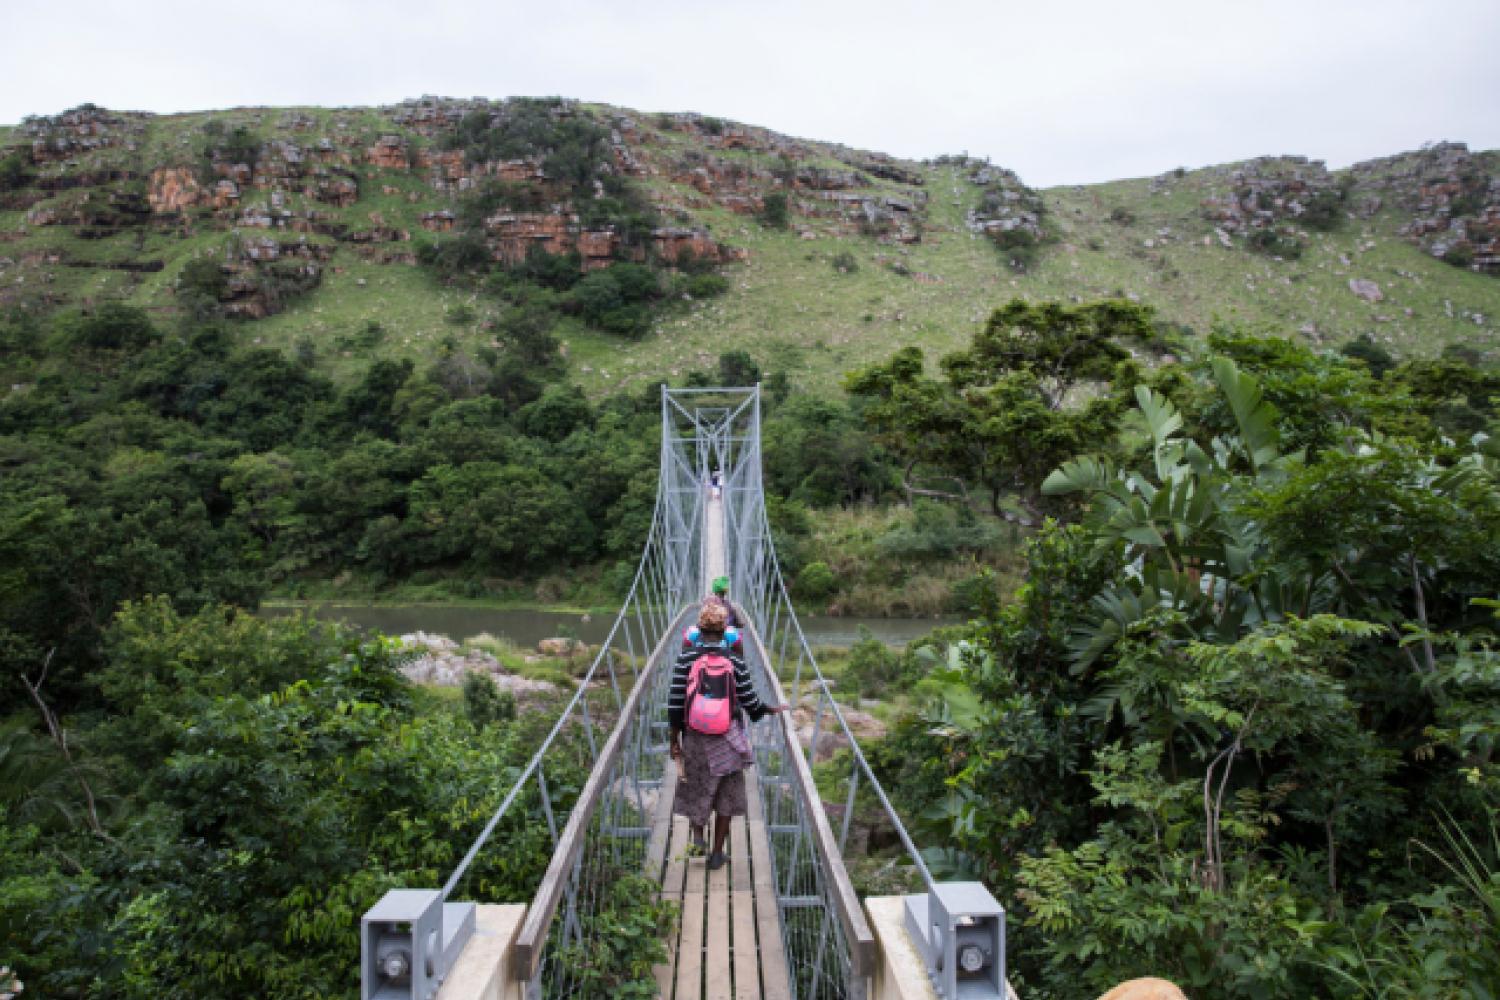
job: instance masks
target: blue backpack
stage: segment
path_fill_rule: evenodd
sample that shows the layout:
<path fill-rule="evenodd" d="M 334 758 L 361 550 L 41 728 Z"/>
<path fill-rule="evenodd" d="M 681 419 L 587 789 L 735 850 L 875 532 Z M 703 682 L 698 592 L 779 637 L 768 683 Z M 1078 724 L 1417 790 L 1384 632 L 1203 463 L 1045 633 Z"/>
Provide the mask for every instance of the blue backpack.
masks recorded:
<path fill-rule="evenodd" d="M 732 650 L 738 653 L 742 652 L 741 637 L 737 628 L 730 627 L 726 629 L 724 639 L 722 644 L 724 648 Z M 683 648 L 687 649 L 704 645 L 701 641 L 701 633 L 698 626 L 694 625 L 684 629 L 683 634 Z"/>

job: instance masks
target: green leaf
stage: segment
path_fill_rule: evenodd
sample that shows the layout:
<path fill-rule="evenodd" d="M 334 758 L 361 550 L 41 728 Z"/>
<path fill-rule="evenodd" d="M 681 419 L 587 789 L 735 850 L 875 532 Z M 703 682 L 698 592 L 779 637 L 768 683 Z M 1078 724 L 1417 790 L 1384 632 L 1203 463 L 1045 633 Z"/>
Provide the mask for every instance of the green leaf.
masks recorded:
<path fill-rule="evenodd" d="M 1254 469 L 1258 471 L 1264 466 L 1279 457 L 1279 436 L 1275 423 L 1275 411 L 1264 399 L 1258 382 L 1251 376 L 1241 372 L 1230 358 L 1214 357 L 1211 362 L 1215 378 L 1235 417 L 1241 441 Z"/>
<path fill-rule="evenodd" d="M 1106 489 L 1114 479 L 1114 470 L 1107 461 L 1091 456 L 1085 456 L 1067 462 L 1048 476 L 1042 484 L 1042 494 L 1050 496 L 1057 496 L 1080 492 L 1092 492 Z"/>

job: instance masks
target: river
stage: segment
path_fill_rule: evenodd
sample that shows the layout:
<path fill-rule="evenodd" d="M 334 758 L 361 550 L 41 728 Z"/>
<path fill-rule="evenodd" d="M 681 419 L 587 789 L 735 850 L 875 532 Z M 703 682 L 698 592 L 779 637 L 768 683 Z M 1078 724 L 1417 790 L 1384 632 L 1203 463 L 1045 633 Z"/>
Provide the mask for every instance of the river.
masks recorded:
<path fill-rule="evenodd" d="M 317 617 L 396 635 L 419 631 L 447 636 L 459 640 L 484 633 L 509 639 L 521 647 L 533 647 L 540 639 L 567 635 L 593 644 L 604 640 L 613 621 L 612 613 L 584 616 L 577 613 L 536 610 L 505 610 L 443 605 L 381 606 L 350 604 L 313 604 L 293 607 L 277 606 L 263 608 L 262 615 L 281 616 L 305 609 Z M 848 647 L 858 640 L 862 627 L 887 644 L 899 646 L 955 619 L 928 619 L 825 617 L 810 616 L 799 619 L 812 647 Z"/>

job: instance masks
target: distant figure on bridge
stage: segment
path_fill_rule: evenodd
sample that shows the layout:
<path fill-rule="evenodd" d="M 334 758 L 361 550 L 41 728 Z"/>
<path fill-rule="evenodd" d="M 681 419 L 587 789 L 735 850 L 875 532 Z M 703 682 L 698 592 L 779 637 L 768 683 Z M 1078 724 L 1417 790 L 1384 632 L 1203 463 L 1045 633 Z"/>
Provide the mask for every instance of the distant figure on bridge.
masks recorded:
<path fill-rule="evenodd" d="M 728 600 L 729 580 L 727 576 L 719 576 L 712 581 L 711 588 L 712 592 L 705 600 L 705 604 L 717 604 L 725 610 L 727 627 L 737 629 L 741 624 L 732 603 Z"/>
<path fill-rule="evenodd" d="M 710 813 L 715 816 L 712 851 L 707 866 L 714 871 L 725 864 L 723 850 L 732 817 L 746 815 L 747 805 L 743 769 L 755 761 L 741 715 L 747 712 L 752 720 L 785 711 L 787 705 L 767 706 L 756 693 L 743 659 L 725 644 L 726 616 L 723 606 L 705 601 L 698 618 L 699 643 L 681 653 L 673 671 L 668 701 L 671 757 L 680 764 L 673 811 L 689 820 L 693 848 L 700 853 L 707 847 L 705 835 Z"/>
<path fill-rule="evenodd" d="M 720 499 L 722 494 L 722 472 L 716 469 L 712 472 L 710 480 L 711 486 L 711 494 L 714 500 Z"/>

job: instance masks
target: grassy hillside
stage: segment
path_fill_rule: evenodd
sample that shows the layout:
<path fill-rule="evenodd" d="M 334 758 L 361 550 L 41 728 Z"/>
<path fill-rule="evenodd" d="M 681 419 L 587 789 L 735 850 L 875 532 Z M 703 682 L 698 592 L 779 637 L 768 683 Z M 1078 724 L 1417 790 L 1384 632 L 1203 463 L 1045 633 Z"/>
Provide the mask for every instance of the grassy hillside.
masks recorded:
<path fill-rule="evenodd" d="M 1315 182 L 1342 183 L 1345 196 L 1332 231 L 1299 230 L 1300 258 L 1284 259 L 1248 249 L 1256 228 L 1221 236 L 1204 205 L 1245 183 L 1236 170 L 1279 170 L 1256 163 L 1041 191 L 1043 241 L 1029 267 L 1019 271 L 975 222 L 986 193 L 972 162 L 909 163 L 693 115 L 644 116 L 603 105 L 567 105 L 567 111 L 610 130 L 615 168 L 647 191 L 664 221 L 743 254 L 719 270 L 731 281 L 725 295 L 658 310 L 651 334 L 636 342 L 594 329 L 566 314 L 557 329 L 577 379 L 600 393 L 708 367 L 727 348 L 744 348 L 767 370 L 786 369 L 801 388 L 827 390 L 843 372 L 915 341 L 935 355 L 964 343 L 991 308 L 1012 297 L 1077 301 L 1121 294 L 1154 305 L 1163 318 L 1202 335 L 1221 320 L 1332 345 L 1366 334 L 1399 353 L 1433 353 L 1454 342 L 1490 348 L 1500 316 L 1500 279 L 1433 257 L 1432 238 L 1409 231 L 1423 211 L 1447 219 L 1449 203 L 1432 206 L 1433 153 L 1415 153 L 1329 175 L 1314 164 Z M 280 348 L 341 379 L 375 356 L 430 357 L 449 347 L 478 349 L 491 341 L 502 302 L 443 282 L 414 258 L 434 212 L 461 210 L 466 194 L 504 165 L 466 160 L 461 181 L 439 161 L 464 115 L 505 105 L 425 100 L 385 109 L 243 109 L 161 117 L 85 110 L 0 130 L 0 143 L 26 175 L 0 198 L 0 300 L 52 310 L 122 299 L 166 318 L 182 307 L 176 287 L 195 259 L 233 259 L 247 245 L 268 241 L 317 272 L 313 290 L 278 296 L 262 318 L 240 324 L 246 341 Z M 198 202 L 176 207 L 159 204 L 164 177 L 198 184 Z M 763 224 L 755 208 L 777 191 L 790 195 L 789 226 Z M 1463 155 L 1454 170 L 1496 178 L 1494 154 Z M 1472 242 L 1482 246 L 1482 220 L 1500 218 L 1500 205 L 1470 204 Z M 233 201 L 212 204 L 213 184 L 240 178 Z M 1370 302 L 1351 291 L 1350 280 L 1376 282 L 1382 300 Z M 385 136 L 400 141 L 400 163 L 378 155 Z"/>

